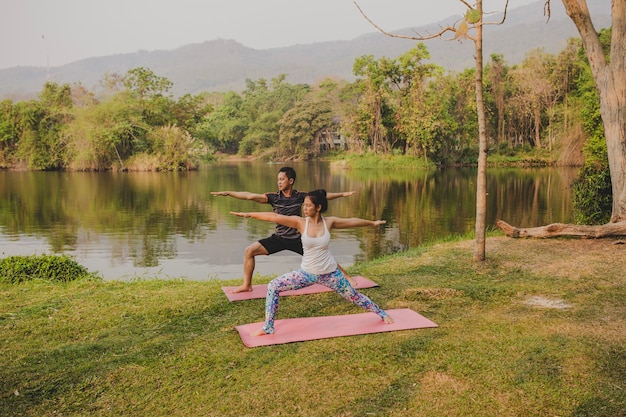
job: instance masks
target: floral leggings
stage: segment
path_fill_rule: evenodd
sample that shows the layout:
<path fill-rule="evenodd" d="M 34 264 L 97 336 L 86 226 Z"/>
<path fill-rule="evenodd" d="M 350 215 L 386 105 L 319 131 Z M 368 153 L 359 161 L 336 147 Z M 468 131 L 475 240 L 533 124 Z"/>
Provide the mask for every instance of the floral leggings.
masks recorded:
<path fill-rule="evenodd" d="M 333 272 L 321 275 L 311 274 L 301 269 L 281 275 L 274 279 L 269 283 L 267 291 L 265 313 L 266 317 L 263 329 L 266 334 L 270 334 L 274 333 L 274 322 L 279 303 L 280 293 L 284 291 L 295 290 L 309 286 L 316 283 L 330 288 L 339 294 L 345 299 L 371 312 L 375 313 L 384 319 L 388 314 L 366 296 L 355 290 L 341 271 L 337 269 Z"/>

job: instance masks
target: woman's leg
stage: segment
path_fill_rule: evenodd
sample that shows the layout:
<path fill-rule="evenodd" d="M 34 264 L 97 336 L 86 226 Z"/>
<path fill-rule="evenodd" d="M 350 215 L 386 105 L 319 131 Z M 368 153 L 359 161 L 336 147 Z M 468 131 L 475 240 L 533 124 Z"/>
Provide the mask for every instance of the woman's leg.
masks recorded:
<path fill-rule="evenodd" d="M 373 312 L 380 316 L 387 323 L 393 322 L 386 312 L 383 310 L 368 297 L 358 292 L 352 287 L 347 279 L 339 269 L 338 269 L 331 273 L 318 276 L 318 283 L 327 286 L 339 294 L 345 299 L 363 308 L 368 311 Z"/>
<path fill-rule="evenodd" d="M 265 323 L 262 329 L 265 334 L 272 334 L 274 331 L 274 321 L 278 308 L 281 292 L 291 290 L 296 290 L 311 285 L 316 282 L 316 275 L 307 274 L 301 270 L 297 270 L 280 276 L 272 280 L 268 285 L 266 298 L 265 317 Z"/>

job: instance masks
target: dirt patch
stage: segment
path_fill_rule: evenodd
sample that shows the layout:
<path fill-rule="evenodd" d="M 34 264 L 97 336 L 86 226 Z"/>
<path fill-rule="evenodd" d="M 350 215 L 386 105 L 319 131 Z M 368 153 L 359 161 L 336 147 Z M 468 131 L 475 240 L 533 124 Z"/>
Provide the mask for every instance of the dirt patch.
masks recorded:
<path fill-rule="evenodd" d="M 564 300 L 558 299 L 551 299 L 541 296 L 532 296 L 527 299 L 524 304 L 534 307 L 546 308 L 555 309 L 566 309 L 571 308 L 571 305 L 566 303 Z"/>

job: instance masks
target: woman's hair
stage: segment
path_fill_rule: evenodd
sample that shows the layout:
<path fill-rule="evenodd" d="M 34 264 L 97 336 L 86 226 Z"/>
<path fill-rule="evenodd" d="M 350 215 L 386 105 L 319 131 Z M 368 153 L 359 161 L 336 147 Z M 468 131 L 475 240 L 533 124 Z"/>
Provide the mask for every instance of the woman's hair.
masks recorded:
<path fill-rule="evenodd" d="M 318 190 L 307 192 L 307 196 L 315 206 L 321 205 L 320 213 L 324 213 L 328 207 L 328 201 L 326 195 L 326 191 L 322 189 Z"/>

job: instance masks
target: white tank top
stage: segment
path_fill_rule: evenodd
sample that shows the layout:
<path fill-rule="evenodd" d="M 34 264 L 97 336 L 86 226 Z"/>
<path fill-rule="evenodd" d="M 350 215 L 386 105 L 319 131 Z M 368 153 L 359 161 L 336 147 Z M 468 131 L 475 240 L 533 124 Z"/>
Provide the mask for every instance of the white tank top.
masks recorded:
<path fill-rule="evenodd" d="M 337 264 L 329 249 L 330 241 L 330 234 L 327 228 L 326 223 L 323 217 L 324 233 L 321 237 L 312 237 L 308 236 L 308 227 L 310 218 L 307 216 L 304 230 L 301 237 L 303 248 L 303 256 L 301 266 L 303 270 L 309 273 L 318 275 L 330 273 L 337 269 Z"/>

